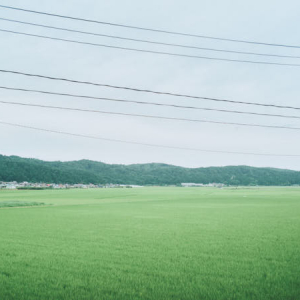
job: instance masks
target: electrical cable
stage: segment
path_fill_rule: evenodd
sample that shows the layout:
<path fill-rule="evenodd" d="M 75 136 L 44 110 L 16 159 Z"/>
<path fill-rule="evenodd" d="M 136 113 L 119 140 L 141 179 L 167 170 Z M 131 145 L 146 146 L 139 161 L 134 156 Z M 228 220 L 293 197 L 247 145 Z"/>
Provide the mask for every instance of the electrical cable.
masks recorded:
<path fill-rule="evenodd" d="M 120 27 L 131 29 L 133 29 L 153 32 L 160 33 L 176 35 L 190 37 L 198 38 L 215 40 L 232 42 L 239 43 L 254 44 L 259 45 L 279 47 L 296 48 L 300 48 L 300 46 L 296 45 L 291 45 L 274 43 L 260 42 L 248 40 L 232 39 L 228 38 L 224 38 L 212 36 L 203 35 L 172 31 L 150 28 L 121 24 L 101 21 L 83 18 L 76 17 L 57 14 L 27 9 L 15 7 L 10 6 L 0 5 L 0 8 L 15 10 L 20 11 L 37 14 L 56 17 L 61 18 L 80 21 L 105 25 Z"/>
<path fill-rule="evenodd" d="M 52 26 L 34 23 L 4 18 L 0 18 L 0 20 L 5 21 L 21 24 L 44 28 L 51 29 L 68 32 L 77 33 L 88 35 L 103 37 L 122 40 L 152 44 L 167 46 L 178 47 L 188 49 L 204 50 L 205 51 L 221 52 L 237 54 L 248 55 L 261 56 L 281 58 L 300 59 L 300 56 L 284 55 L 265 53 L 238 51 L 221 49 L 192 46 L 180 44 L 160 42 L 150 40 L 146 40 L 131 38 L 112 35 L 102 34 L 72 29 Z"/>
<path fill-rule="evenodd" d="M 261 61 L 245 60 L 233 59 L 214 57 L 203 56 L 183 54 L 168 52 L 149 50 L 133 48 L 117 46 L 87 42 L 80 41 L 60 38 L 47 36 L 43 35 L 32 34 L 16 31 L 0 29 L 0 32 L 8 33 L 13 34 L 27 36 L 44 39 L 59 41 L 67 42 L 68 43 L 72 43 L 97 47 L 102 47 L 111 49 L 115 49 L 129 51 L 133 52 L 146 53 L 162 55 L 166 56 L 179 57 L 191 58 L 196 59 L 201 59 L 213 61 L 217 61 L 234 62 L 238 63 L 257 64 L 270 65 L 281 66 L 296 67 L 300 67 L 300 64 L 286 63 L 273 62 Z"/>

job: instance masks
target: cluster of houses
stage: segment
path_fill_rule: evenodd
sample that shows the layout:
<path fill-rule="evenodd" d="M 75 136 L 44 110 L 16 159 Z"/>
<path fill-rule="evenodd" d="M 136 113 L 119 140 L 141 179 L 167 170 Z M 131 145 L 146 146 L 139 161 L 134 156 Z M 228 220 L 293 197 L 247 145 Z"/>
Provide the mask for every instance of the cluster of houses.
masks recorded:
<path fill-rule="evenodd" d="M 213 183 L 205 184 L 189 183 L 182 183 L 181 186 L 184 187 L 212 187 L 221 188 L 225 187 L 225 184 L 219 183 Z"/>
<path fill-rule="evenodd" d="M 139 188 L 144 186 L 132 185 L 110 184 L 104 184 L 106 185 L 98 184 L 55 184 L 39 183 L 35 183 L 23 182 L 19 183 L 15 181 L 11 182 L 0 182 L 0 189 L 8 189 L 12 190 L 19 189 L 77 189 L 75 188 L 81 189 L 104 188 Z M 219 183 L 200 184 L 194 183 L 182 183 L 181 186 L 184 187 L 211 187 L 222 188 L 226 185 Z"/>
<path fill-rule="evenodd" d="M 19 189 L 66 189 L 77 188 L 81 189 L 102 188 L 129 188 L 140 187 L 142 186 L 130 185 L 108 184 L 102 185 L 98 184 L 57 184 L 37 183 L 33 183 L 25 182 L 19 183 L 15 181 L 11 182 L 0 182 L 0 189 L 8 189 L 12 190 Z"/>

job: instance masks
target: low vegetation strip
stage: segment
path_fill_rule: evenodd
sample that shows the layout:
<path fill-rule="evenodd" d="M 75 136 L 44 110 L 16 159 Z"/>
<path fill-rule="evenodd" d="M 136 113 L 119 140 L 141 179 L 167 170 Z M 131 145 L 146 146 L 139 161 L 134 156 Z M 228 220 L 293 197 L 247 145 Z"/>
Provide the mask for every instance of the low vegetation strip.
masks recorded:
<path fill-rule="evenodd" d="M 0 208 L 5 208 L 20 207 L 37 206 L 41 206 L 45 205 L 45 203 L 39 202 L 33 202 L 15 201 L 3 201 L 5 202 L 0 202 Z"/>

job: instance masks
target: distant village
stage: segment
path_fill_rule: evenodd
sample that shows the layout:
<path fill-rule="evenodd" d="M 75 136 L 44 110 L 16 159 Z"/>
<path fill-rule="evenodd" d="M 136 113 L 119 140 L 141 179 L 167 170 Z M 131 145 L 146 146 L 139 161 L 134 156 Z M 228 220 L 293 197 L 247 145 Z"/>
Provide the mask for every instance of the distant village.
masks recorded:
<path fill-rule="evenodd" d="M 0 189 L 7 189 L 11 190 L 22 189 L 35 189 L 39 190 L 46 189 L 83 189 L 104 188 L 141 188 L 144 186 L 134 185 L 109 184 L 59 184 L 37 183 L 33 183 L 25 182 L 19 183 L 15 181 L 11 182 L 0 182 Z M 224 184 L 218 183 L 201 184 L 191 183 L 181 183 L 181 187 L 214 187 L 221 188 L 225 186 Z"/>
<path fill-rule="evenodd" d="M 189 183 L 181 183 L 181 186 L 184 187 L 212 187 L 221 188 L 226 186 L 225 184 L 219 183 L 213 183 L 205 184 Z"/>
<path fill-rule="evenodd" d="M 9 189 L 13 190 L 18 189 L 77 189 L 75 188 L 82 189 L 103 188 L 138 188 L 143 186 L 134 185 L 130 185 L 108 184 L 104 184 L 106 185 L 98 184 L 57 184 L 37 183 L 33 183 L 25 182 L 19 183 L 15 181 L 11 182 L 0 182 L 0 189 Z"/>

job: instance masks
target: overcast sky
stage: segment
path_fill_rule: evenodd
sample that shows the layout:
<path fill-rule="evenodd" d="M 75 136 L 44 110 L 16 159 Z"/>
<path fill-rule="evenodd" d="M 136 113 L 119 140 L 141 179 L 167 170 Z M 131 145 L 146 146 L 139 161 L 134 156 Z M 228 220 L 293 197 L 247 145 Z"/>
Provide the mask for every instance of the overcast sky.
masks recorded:
<path fill-rule="evenodd" d="M 1 58 L 0 69 L 12 70 L 95 82 L 249 102 L 295 106 L 299 106 L 299 80 L 300 68 L 294 67 L 247 64 L 155 55 L 52 41 L 0 32 L 1 46 L 0 50 Z M 215 1 L 119 0 L 101 1 L 91 0 L 79 1 L 3 0 L 2 4 L 108 22 L 229 38 L 295 45 L 299 44 L 299 23 L 300 1 L 257 1 Z M 209 150 L 283 154 L 300 154 L 300 131 L 283 129 L 262 128 L 162 120 L 28 107 L 0 104 L 0 121 L 48 129 L 144 143 Z M 265 166 L 300 170 L 300 157 L 275 157 L 223 154 L 159 148 L 87 139 L 0 125 L 0 154 L 36 158 L 46 160 L 71 160 L 88 159 L 110 163 L 124 164 L 158 162 L 191 167 L 238 165 Z M 300 120 L 205 111 L 120 103 L 0 90 L 0 100 L 128 113 L 229 122 L 251 123 L 281 126 L 300 127 Z M 300 116 L 300 112 L 273 108 L 249 106 L 155 95 L 44 80 L 0 73 L 1 86 L 36 89 L 76 94 L 222 109 L 250 111 L 262 113 L 296 115 Z M 300 56 L 300 49 L 273 47 L 217 41 L 147 32 L 31 14 L 0 8 L 0 18 L 7 18 L 100 33 L 204 47 L 219 48 L 230 50 Z M 300 59 L 268 58 L 152 45 L 59 31 L 0 21 L 0 29 L 13 30 L 23 32 L 118 46 L 203 56 L 268 61 L 300 64 Z"/>

